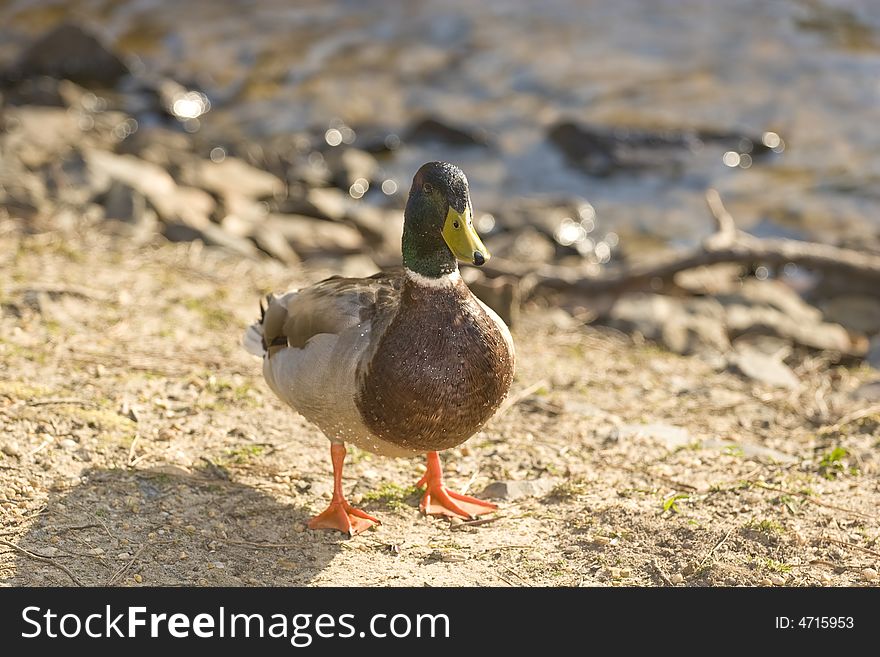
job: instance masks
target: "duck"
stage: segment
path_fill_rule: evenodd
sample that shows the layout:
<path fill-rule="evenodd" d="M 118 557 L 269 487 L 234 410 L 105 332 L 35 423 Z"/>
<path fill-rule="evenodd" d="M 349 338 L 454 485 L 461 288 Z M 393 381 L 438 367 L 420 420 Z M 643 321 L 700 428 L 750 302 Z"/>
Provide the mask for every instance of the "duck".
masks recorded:
<path fill-rule="evenodd" d="M 416 485 L 425 490 L 418 509 L 427 515 L 469 519 L 496 511 L 497 505 L 450 490 L 444 482 L 439 452 L 461 445 L 488 422 L 506 398 L 515 374 L 515 346 L 508 328 L 498 315 L 471 292 L 460 274 L 458 261 L 480 267 L 492 257 L 475 230 L 467 177 L 459 167 L 445 162 L 429 162 L 420 167 L 413 179 L 403 215 L 402 267 L 363 278 L 331 277 L 306 287 L 268 296 L 261 303 L 261 318 L 245 332 L 244 346 L 262 359 L 264 380 L 277 397 L 320 429 L 329 441 L 334 490 L 328 508 L 309 520 L 308 528 L 338 530 L 352 537 L 380 523 L 379 519 L 349 504 L 343 492 L 343 470 L 347 444 L 386 457 L 426 456 L 426 471 Z"/>

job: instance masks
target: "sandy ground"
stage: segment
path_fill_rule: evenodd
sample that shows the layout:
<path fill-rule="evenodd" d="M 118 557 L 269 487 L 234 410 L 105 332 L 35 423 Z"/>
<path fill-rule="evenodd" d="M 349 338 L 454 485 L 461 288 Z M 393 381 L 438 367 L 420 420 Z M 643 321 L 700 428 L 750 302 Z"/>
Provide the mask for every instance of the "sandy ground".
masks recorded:
<path fill-rule="evenodd" d="M 327 442 L 317 430 L 279 402 L 261 379 L 259 362 L 238 347 L 242 328 L 255 317 L 260 294 L 320 279 L 332 270 L 289 271 L 274 263 L 245 261 L 190 245 L 157 245 L 136 251 L 109 236 L 47 233 L 21 237 L 11 224 L 0 227 L 0 519 L 0 582 L 9 585 L 411 585 L 418 586 L 741 585 L 876 585 L 880 548 L 878 461 L 879 415 L 852 400 L 851 390 L 871 377 L 869 371 L 832 366 L 816 355 L 801 358 L 796 369 L 803 383 L 796 393 L 760 387 L 698 359 L 676 356 L 605 329 L 582 327 L 557 310 L 530 306 L 514 330 L 520 365 L 510 405 L 464 446 L 443 455 L 449 484 L 476 494 L 493 481 L 537 481 L 530 496 L 500 501 L 500 511 L 489 522 L 472 525 L 421 516 L 413 484 L 423 471 L 421 460 L 385 459 L 351 449 L 345 483 L 351 498 L 382 519 L 383 525 L 349 541 L 337 533 L 308 531 L 303 525 L 328 502 L 331 481 Z"/>

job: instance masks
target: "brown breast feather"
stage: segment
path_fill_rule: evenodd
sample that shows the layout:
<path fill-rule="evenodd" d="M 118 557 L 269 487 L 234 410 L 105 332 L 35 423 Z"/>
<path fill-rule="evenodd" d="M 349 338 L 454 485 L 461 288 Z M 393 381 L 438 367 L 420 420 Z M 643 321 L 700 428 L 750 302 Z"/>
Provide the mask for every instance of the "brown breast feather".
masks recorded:
<path fill-rule="evenodd" d="M 366 426 L 379 438 L 407 448 L 427 451 L 451 448 L 464 442 L 492 416 L 508 392 L 514 374 L 514 356 L 499 329 L 461 280 L 451 288 L 432 288 L 420 286 L 406 280 L 401 291 L 398 310 L 380 339 L 368 363 L 358 374 L 359 384 L 356 402 Z"/>

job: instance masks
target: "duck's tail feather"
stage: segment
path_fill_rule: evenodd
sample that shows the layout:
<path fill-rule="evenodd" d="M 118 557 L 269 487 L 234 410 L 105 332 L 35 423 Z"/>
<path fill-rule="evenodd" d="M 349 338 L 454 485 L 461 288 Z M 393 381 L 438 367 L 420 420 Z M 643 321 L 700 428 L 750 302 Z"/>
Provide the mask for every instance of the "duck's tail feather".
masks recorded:
<path fill-rule="evenodd" d="M 261 357 L 265 356 L 267 349 L 263 328 L 263 324 L 267 307 L 261 298 L 260 305 L 260 320 L 247 328 L 243 337 L 242 344 L 246 351 L 256 356 Z"/>

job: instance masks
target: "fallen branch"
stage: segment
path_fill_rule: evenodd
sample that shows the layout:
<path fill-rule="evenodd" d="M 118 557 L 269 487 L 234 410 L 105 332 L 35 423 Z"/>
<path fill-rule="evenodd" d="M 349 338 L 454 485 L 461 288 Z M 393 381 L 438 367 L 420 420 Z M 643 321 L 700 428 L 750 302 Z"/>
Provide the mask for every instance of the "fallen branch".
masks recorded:
<path fill-rule="evenodd" d="M 65 566 L 57 562 L 52 558 L 36 554 L 18 546 L 6 540 L 0 539 L 0 544 L 16 550 L 31 559 L 45 563 L 61 570 L 78 586 L 82 587 L 84 584 Z"/>
<path fill-rule="evenodd" d="M 818 434 L 823 435 L 838 432 L 846 426 L 854 422 L 871 416 L 880 413 L 880 403 L 853 412 L 842 417 L 839 421 L 832 425 L 820 428 Z"/>
<path fill-rule="evenodd" d="M 143 543 L 134 555 L 124 564 L 117 569 L 109 579 L 105 585 L 106 586 L 113 586 L 132 566 L 149 544 Z"/>
<path fill-rule="evenodd" d="M 42 399 L 32 400 L 26 403 L 29 406 L 36 406 L 51 405 L 66 404 L 83 406 L 96 405 L 96 403 L 88 400 L 77 398 L 49 398 L 47 399 Z"/>
<path fill-rule="evenodd" d="M 592 296 L 604 294 L 619 294 L 628 290 L 668 282 L 679 272 L 700 267 L 724 263 L 744 264 L 761 263 L 773 266 L 783 266 L 790 263 L 810 269 L 837 273 L 880 281 L 880 256 L 845 248 L 805 241 L 780 238 L 758 238 L 737 229 L 733 218 L 725 208 L 717 191 L 710 188 L 706 193 L 706 201 L 716 225 L 716 231 L 692 250 L 677 253 L 647 262 L 626 265 L 614 271 L 597 274 L 558 267 L 547 267 L 535 272 L 511 262 L 495 259 L 482 268 L 490 275 L 511 275 L 524 279 L 526 290 L 538 288 L 566 291 L 576 291 Z"/>
<path fill-rule="evenodd" d="M 852 549 L 858 550 L 876 557 L 880 557 L 880 552 L 849 542 L 839 540 L 829 537 L 822 537 L 821 540 L 842 546 Z"/>

